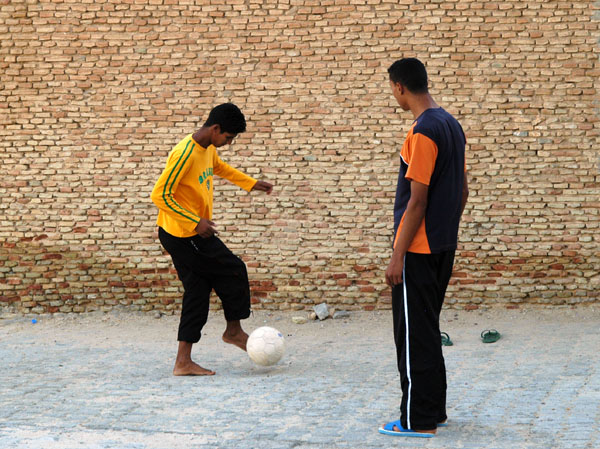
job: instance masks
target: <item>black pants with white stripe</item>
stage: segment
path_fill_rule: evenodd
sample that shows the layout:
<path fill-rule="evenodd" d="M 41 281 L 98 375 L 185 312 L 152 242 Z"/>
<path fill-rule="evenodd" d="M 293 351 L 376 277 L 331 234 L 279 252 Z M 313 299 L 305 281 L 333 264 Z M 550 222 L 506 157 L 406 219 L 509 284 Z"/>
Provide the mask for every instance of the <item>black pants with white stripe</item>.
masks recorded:
<path fill-rule="evenodd" d="M 446 373 L 441 344 L 439 318 L 446 291 L 452 272 L 455 250 L 435 254 L 425 254 L 407 253 L 404 262 L 403 282 L 392 289 L 393 320 L 398 366 L 402 386 L 401 423 L 404 428 L 415 430 L 428 430 L 435 429 L 438 423 L 446 420 Z"/>

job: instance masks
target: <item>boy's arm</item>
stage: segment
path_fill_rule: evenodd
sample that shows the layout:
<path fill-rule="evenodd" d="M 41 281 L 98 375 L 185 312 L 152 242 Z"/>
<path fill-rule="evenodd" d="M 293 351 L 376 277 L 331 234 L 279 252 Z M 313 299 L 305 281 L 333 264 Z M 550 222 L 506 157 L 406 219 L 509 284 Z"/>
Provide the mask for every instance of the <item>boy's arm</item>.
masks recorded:
<path fill-rule="evenodd" d="M 242 188 L 243 189 L 249 192 L 254 188 L 258 181 L 255 179 L 232 167 L 220 159 L 216 153 L 214 155 L 213 166 L 214 174 L 226 179 Z"/>
<path fill-rule="evenodd" d="M 179 222 L 186 230 L 193 231 L 201 220 L 201 218 L 192 212 L 178 204 L 174 196 L 180 181 L 190 167 L 186 163 L 191 152 L 191 148 L 187 148 L 182 151 L 174 152 L 168 160 L 165 168 L 156 183 L 151 194 L 151 198 L 154 204 L 160 209 Z"/>
<path fill-rule="evenodd" d="M 425 216 L 427 205 L 428 186 L 413 180 L 411 183 L 411 196 L 405 212 L 403 224 L 399 235 L 389 264 L 385 274 L 387 284 L 391 287 L 402 283 L 402 278 L 404 261 L 404 257 L 418 230 Z"/>
<path fill-rule="evenodd" d="M 461 217 L 463 213 L 466 206 L 467 200 L 469 195 L 468 180 L 467 173 L 465 170 L 464 174 L 464 178 L 462 195 L 461 208 Z"/>

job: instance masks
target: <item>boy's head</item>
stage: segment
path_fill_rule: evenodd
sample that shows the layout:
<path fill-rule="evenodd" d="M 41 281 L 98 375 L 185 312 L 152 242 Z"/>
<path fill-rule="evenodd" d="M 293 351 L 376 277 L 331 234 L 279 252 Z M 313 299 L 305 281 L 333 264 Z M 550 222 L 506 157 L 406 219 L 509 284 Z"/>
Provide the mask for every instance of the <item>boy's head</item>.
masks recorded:
<path fill-rule="evenodd" d="M 232 103 L 227 103 L 216 106 L 212 109 L 203 127 L 211 128 L 211 142 L 215 147 L 219 147 L 231 143 L 236 136 L 240 133 L 245 132 L 246 128 L 246 123 L 244 115 L 238 107 Z"/>
<path fill-rule="evenodd" d="M 399 105 L 405 110 L 409 110 L 408 96 L 413 95 L 428 94 L 428 82 L 427 73 L 424 64 L 416 58 L 403 58 L 393 63 L 388 69 L 390 84 L 393 94 Z"/>
<path fill-rule="evenodd" d="M 397 84 L 401 84 L 411 92 L 415 94 L 422 94 L 428 92 L 428 79 L 426 69 L 422 62 L 415 58 L 403 58 L 393 63 L 388 69 L 389 77 L 391 82 Z"/>

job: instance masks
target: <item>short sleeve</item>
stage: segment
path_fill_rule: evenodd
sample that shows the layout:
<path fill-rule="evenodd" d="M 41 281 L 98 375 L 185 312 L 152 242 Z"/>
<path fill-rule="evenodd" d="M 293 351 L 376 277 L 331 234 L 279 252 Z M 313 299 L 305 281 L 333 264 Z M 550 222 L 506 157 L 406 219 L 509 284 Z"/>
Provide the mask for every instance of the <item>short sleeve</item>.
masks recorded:
<path fill-rule="evenodd" d="M 418 133 L 412 135 L 408 143 L 405 147 L 406 153 L 403 157 L 408 166 L 406 174 L 406 179 L 413 180 L 429 186 L 430 181 L 434 170 L 438 152 L 437 146 L 433 140 L 422 134 Z"/>

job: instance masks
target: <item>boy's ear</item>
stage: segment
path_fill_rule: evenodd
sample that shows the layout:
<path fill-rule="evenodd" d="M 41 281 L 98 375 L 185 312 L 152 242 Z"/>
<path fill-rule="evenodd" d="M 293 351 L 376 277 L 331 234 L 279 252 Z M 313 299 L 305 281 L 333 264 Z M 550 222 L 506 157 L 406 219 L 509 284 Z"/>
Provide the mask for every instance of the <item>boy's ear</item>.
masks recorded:
<path fill-rule="evenodd" d="M 220 125 L 218 124 L 214 124 L 209 127 L 210 137 L 211 143 L 213 143 L 220 133 Z"/>

